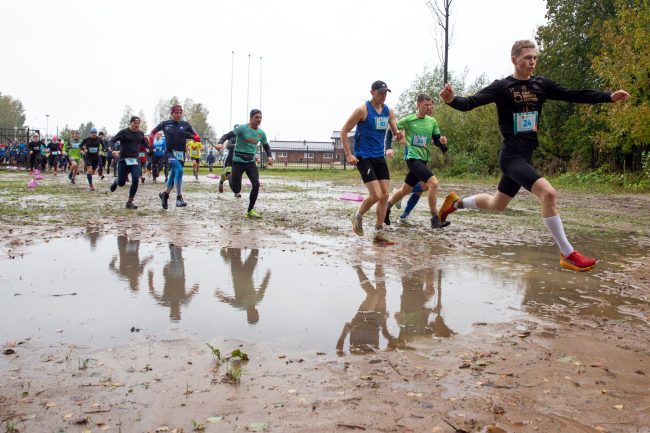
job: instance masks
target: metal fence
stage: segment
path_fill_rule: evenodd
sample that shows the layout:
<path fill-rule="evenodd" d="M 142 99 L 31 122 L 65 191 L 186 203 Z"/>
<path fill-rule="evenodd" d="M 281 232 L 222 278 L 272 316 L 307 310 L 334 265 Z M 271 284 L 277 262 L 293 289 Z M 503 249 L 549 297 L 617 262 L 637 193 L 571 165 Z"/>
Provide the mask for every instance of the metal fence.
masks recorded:
<path fill-rule="evenodd" d="M 26 147 L 30 140 L 32 133 L 41 131 L 28 128 L 0 128 L 0 165 L 8 165 L 27 166 L 28 162 L 28 151 Z"/>

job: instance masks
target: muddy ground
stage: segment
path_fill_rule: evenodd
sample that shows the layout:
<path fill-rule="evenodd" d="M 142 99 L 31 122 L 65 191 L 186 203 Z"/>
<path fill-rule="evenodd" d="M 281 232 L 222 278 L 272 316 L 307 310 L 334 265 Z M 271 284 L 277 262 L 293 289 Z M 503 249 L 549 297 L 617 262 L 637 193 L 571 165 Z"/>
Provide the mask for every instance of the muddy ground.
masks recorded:
<path fill-rule="evenodd" d="M 484 431 L 493 432 L 650 432 L 650 282 L 648 249 L 650 245 L 650 196 L 639 194 L 600 194 L 560 191 L 559 206 L 569 237 L 582 251 L 605 258 L 590 275 L 603 280 L 602 288 L 583 295 L 581 302 L 567 300 L 528 309 L 525 318 L 498 324 L 475 323 L 472 333 L 413 340 L 409 345 L 361 354 L 337 353 L 335 346 L 322 352 L 289 352 L 274 345 L 224 339 L 215 334 L 213 344 L 225 351 L 244 348 L 250 361 L 218 361 L 203 340 L 188 336 L 173 340 L 154 339 L 144 333 L 132 332 L 129 344 L 104 349 L 70 343 L 44 344 L 33 335 L 16 335 L 1 343 L 4 354 L 0 360 L 0 418 L 4 431 L 51 432 L 273 431 L 280 432 L 367 431 L 422 432 Z M 63 176 L 47 176 L 34 191 L 25 189 L 26 173 L 0 171 L 1 268 L 5 267 L 40 243 L 84 233 L 126 234 L 130 239 L 195 247 L 276 248 L 345 259 L 348 263 L 380 263 L 387 268 L 416 268 L 436 259 L 437 251 L 488 258 L 506 246 L 522 253 L 506 257 L 513 269 L 542 246 L 553 244 L 540 219 L 537 202 L 526 192 L 519 195 L 508 212 L 496 214 L 469 211 L 452 214 L 450 228 L 431 233 L 424 199 L 412 216 L 418 227 L 393 229 L 396 246 L 380 246 L 351 234 L 349 216 L 358 204 L 337 200 L 345 192 L 365 192 L 358 178 L 335 175 L 332 180 L 306 180 L 307 176 L 278 177 L 262 172 L 262 188 L 257 207 L 264 217 L 254 221 L 243 218 L 248 196 L 236 200 L 231 193 L 217 194 L 215 181 L 202 176 L 198 183 L 186 175 L 185 198 L 190 206 L 162 211 L 156 194 L 162 189 L 148 180 L 137 193 L 138 211 L 125 210 L 126 188 L 108 193 L 109 178 L 97 182 L 98 191 L 90 193 L 83 177 L 72 187 Z M 462 195 L 494 190 L 494 185 L 449 185 L 442 180 L 439 201 L 452 189 Z M 591 306 L 609 302 L 612 296 L 625 298 L 616 318 L 590 313 Z M 244 373 L 236 384 L 226 373 L 241 367 Z M 578 282 L 581 275 L 565 271 L 559 274 Z M 371 233 L 371 217 L 366 217 L 365 228 Z M 0 280 L 1 291 L 12 291 Z"/>

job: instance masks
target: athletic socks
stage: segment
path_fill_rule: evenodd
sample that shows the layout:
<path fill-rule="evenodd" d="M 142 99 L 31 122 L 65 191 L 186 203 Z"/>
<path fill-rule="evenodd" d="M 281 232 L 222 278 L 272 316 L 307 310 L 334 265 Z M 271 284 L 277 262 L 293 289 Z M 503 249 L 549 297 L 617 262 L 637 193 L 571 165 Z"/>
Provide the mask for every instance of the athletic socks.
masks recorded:
<path fill-rule="evenodd" d="M 459 203 L 458 201 L 453 204 L 453 207 L 457 209 L 479 209 L 476 203 L 476 196 L 471 196 L 469 197 L 463 198 L 461 202 Z"/>
<path fill-rule="evenodd" d="M 561 252 L 565 257 L 572 253 L 574 249 L 569 242 L 566 236 L 561 219 L 558 215 L 546 218 L 543 218 L 544 223 L 558 246 Z"/>
<path fill-rule="evenodd" d="M 92 176 L 89 174 L 87 174 L 87 177 L 88 183 L 92 185 Z"/>
<path fill-rule="evenodd" d="M 420 199 L 420 195 L 416 194 L 412 194 L 407 202 L 407 204 L 401 217 L 403 218 L 409 215 L 410 213 L 414 208 L 417 204 Z"/>

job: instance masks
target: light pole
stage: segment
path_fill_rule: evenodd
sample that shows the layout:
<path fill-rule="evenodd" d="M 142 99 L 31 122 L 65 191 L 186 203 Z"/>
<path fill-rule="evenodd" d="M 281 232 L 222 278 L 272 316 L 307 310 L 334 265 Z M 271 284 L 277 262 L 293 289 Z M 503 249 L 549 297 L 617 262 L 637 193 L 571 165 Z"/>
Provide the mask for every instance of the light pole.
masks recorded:
<path fill-rule="evenodd" d="M 46 141 L 48 140 L 49 134 L 49 114 L 46 114 Z"/>
<path fill-rule="evenodd" d="M 232 114 L 233 94 L 233 90 L 234 68 L 234 49 L 231 54 L 231 72 L 230 93 L 230 115 L 228 128 L 232 128 Z"/>

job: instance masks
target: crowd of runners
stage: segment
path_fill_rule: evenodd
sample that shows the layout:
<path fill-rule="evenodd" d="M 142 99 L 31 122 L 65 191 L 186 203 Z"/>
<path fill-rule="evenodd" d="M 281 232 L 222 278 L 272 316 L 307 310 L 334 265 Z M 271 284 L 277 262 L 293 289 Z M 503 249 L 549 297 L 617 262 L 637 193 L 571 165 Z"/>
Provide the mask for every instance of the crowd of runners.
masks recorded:
<path fill-rule="evenodd" d="M 516 41 L 511 50 L 514 73 L 467 97 L 456 96 L 452 85 L 446 84 L 440 92 L 441 99 L 453 109 L 467 111 L 486 104 L 496 103 L 498 122 L 503 139 L 499 159 L 502 175 L 494 195 L 480 194 L 462 198 L 452 191 L 448 194 L 440 207 L 436 206 L 440 182 L 428 165 L 435 147 L 445 154 L 448 142 L 433 114 L 434 104 L 432 95 L 419 94 L 416 101 L 417 111 L 398 120 L 385 102 L 390 90 L 384 80 L 371 83 L 369 100 L 354 110 L 341 129 L 340 135 L 347 162 L 356 166 L 369 193 L 351 217 L 353 233 L 364 236 L 363 217 L 372 207 L 376 207 L 373 240 L 386 244 L 393 244 L 386 228 L 392 224 L 391 215 L 393 207 L 400 208 L 403 197 L 410 196 L 397 221 L 401 225 L 410 226 L 408 216 L 426 190 L 432 230 L 449 226 L 448 215 L 462 209 L 504 210 L 523 186 L 539 200 L 543 222 L 560 250 L 560 266 L 575 271 L 588 271 L 598 262 L 578 252 L 568 241 L 558 212 L 556 189 L 532 167 L 532 155 L 538 144 L 537 133 L 543 103 L 548 99 L 580 103 L 626 102 L 630 95 L 625 91 L 607 92 L 567 89 L 544 77 L 533 75 L 537 61 L 537 50 L 533 41 Z M 113 173 L 112 193 L 130 181 L 126 209 L 136 209 L 134 202 L 139 184 L 145 182 L 144 172 L 150 173 L 154 184 L 163 173 L 165 186 L 159 193 L 161 207 L 166 210 L 173 190 L 177 207 L 188 206 L 182 194 L 185 160 L 191 161 L 193 177 L 198 180 L 203 146 L 201 138 L 189 123 L 183 120 L 183 109 L 180 105 L 171 106 L 170 119 L 159 123 L 147 136 L 140 128 L 140 118 L 132 116 L 128 128 L 121 130 L 109 140 L 95 128 L 82 140 L 77 130 L 62 144 L 55 136 L 47 145 L 36 133 L 22 151 L 30 170 L 67 171 L 70 182 L 74 184 L 80 170 L 85 174 L 90 191 L 95 191 L 93 176 Z M 247 123 L 235 125 L 232 130 L 221 137 L 215 148 L 227 154 L 218 188 L 222 193 L 226 182 L 236 197 L 241 197 L 243 173 L 247 176 L 252 186 L 246 216 L 253 219 L 262 217 L 254 208 L 258 197 L 260 184 L 257 164 L 265 153 L 269 166 L 274 163 L 265 132 L 261 129 L 262 111 L 253 108 Z M 402 185 L 389 195 L 390 175 L 386 158 L 395 156 L 391 145 L 395 140 L 404 145 L 404 156 L 408 170 Z M 18 149 L 12 149 L 10 158 L 18 158 Z M 347 137 L 354 130 L 353 147 Z M 215 160 L 212 154 L 208 161 L 211 167 Z M 263 150 L 258 153 L 260 143 Z"/>

